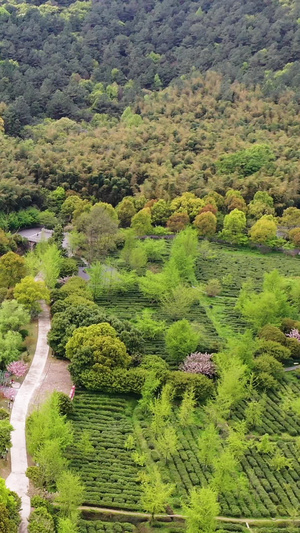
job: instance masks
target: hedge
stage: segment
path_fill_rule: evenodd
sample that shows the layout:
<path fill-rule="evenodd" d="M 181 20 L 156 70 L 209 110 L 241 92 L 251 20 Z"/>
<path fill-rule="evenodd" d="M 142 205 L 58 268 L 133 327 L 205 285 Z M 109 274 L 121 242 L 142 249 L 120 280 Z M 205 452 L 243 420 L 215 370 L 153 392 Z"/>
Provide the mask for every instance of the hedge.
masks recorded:
<path fill-rule="evenodd" d="M 131 393 L 140 395 L 147 376 L 149 375 L 149 371 L 140 367 L 126 369 L 117 369 L 105 372 L 98 372 L 92 369 L 83 371 L 80 376 L 80 384 L 89 390 L 113 393 Z M 178 371 L 171 371 L 166 374 L 166 382 L 171 383 L 174 388 L 175 396 L 181 398 L 187 388 L 193 388 L 197 399 L 203 401 L 213 394 L 214 386 L 213 381 L 201 374 L 191 374 Z"/>

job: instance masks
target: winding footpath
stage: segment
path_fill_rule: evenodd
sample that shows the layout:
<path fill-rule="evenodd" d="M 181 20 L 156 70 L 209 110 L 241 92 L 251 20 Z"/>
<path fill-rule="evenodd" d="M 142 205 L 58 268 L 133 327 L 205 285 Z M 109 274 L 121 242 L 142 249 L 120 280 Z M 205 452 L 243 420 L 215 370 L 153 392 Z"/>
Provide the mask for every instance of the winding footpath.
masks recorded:
<path fill-rule="evenodd" d="M 6 481 L 7 487 L 17 493 L 21 499 L 22 503 L 20 533 L 27 533 L 28 523 L 28 518 L 30 514 L 30 498 L 28 494 L 29 481 L 25 474 L 28 466 L 26 444 L 25 426 L 29 405 L 35 391 L 41 385 L 49 351 L 47 340 L 47 334 L 50 329 L 50 314 L 48 306 L 43 302 L 41 303 L 42 311 L 38 319 L 38 336 L 36 348 L 33 360 L 28 373 L 16 396 L 11 413 L 11 423 L 14 429 L 12 433 L 11 464 L 11 472 Z"/>

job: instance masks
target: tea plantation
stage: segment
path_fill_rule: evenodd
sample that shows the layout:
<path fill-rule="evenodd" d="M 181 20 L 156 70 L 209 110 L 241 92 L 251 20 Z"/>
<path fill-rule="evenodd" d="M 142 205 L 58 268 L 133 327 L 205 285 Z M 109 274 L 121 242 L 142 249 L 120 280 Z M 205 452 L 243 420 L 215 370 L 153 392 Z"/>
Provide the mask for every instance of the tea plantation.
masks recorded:
<path fill-rule="evenodd" d="M 147 455 L 147 465 L 158 464 L 164 478 L 172 480 L 176 488 L 171 504 L 174 510 L 180 512 L 182 503 L 193 486 L 203 486 L 209 481 L 211 474 L 210 469 L 205 467 L 198 458 L 197 442 L 201 426 L 200 421 L 187 428 L 181 428 L 177 422 L 175 407 L 172 421 L 177 433 L 179 444 L 178 451 L 166 464 L 157 451 L 148 420 L 136 413 L 136 400 L 129 398 L 79 392 L 74 401 L 75 411 L 72 417 L 76 432 L 76 440 L 79 440 L 84 430 L 88 431 L 93 449 L 86 452 L 80 446 L 80 452 L 75 446 L 68 452 L 72 468 L 79 472 L 86 484 L 86 493 L 84 505 L 132 510 L 142 510 L 139 500 L 141 493 L 139 475 L 143 469 L 134 463 L 131 456 L 132 452 L 126 449 L 125 443 L 128 435 L 134 434 L 138 445 Z M 278 471 L 270 467 L 270 456 L 250 446 L 241 461 L 241 468 L 246 477 L 249 490 L 238 495 L 220 495 L 221 515 L 236 517 L 263 517 L 288 516 L 292 507 L 297 509 L 300 496 L 300 478 L 299 449 L 296 438 L 300 433 L 300 420 L 296 416 L 286 417 L 280 407 L 281 391 L 272 392 L 267 397 L 262 424 L 250 433 L 247 438 L 254 441 L 267 432 L 286 458 L 291 460 L 291 465 Z M 237 420 L 243 416 L 244 404 L 240 403 L 231 420 Z M 300 394 L 300 384 L 292 382 L 293 391 Z M 201 406 L 197 412 L 201 418 Z M 98 529 L 86 529 L 86 531 L 98 531 Z"/>
<path fill-rule="evenodd" d="M 102 507 L 110 507 L 122 509 L 140 510 L 140 485 L 138 481 L 139 467 L 132 461 L 131 452 L 126 450 L 125 443 L 128 436 L 133 433 L 133 424 L 131 418 L 134 401 L 89 393 L 78 392 L 75 399 L 75 411 L 72 417 L 75 430 L 75 443 L 80 441 L 83 432 L 86 431 L 91 448 L 85 449 L 82 445 L 73 447 L 68 454 L 71 467 L 79 472 L 85 484 L 85 499 L 84 504 Z"/>

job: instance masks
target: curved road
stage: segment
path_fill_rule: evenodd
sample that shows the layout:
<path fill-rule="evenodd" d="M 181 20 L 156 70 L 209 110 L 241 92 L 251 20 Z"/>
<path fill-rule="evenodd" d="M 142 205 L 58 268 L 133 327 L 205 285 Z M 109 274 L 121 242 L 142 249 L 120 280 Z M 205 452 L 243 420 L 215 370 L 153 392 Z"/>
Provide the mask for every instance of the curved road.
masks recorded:
<path fill-rule="evenodd" d="M 11 413 L 11 423 L 14 429 L 12 433 L 11 464 L 11 472 L 6 481 L 7 487 L 15 492 L 20 496 L 22 503 L 20 533 L 26 533 L 28 525 L 28 518 L 30 514 L 30 498 L 28 494 L 29 481 L 25 473 L 28 467 L 26 445 L 25 427 L 28 410 L 29 405 L 34 392 L 41 384 L 49 350 L 47 343 L 47 334 L 50 328 L 50 314 L 49 309 L 43 301 L 41 304 L 42 310 L 38 320 L 38 336 L 35 354 L 28 373 L 24 381 L 17 394 Z"/>

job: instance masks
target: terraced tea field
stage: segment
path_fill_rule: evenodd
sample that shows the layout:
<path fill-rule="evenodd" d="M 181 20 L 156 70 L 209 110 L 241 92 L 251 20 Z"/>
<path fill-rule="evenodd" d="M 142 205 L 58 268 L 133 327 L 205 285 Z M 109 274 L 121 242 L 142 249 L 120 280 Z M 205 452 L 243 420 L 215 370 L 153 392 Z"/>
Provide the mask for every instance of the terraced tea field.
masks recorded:
<path fill-rule="evenodd" d="M 204 485 L 210 479 L 211 473 L 200 461 L 197 454 L 197 442 L 200 430 L 200 423 L 187 428 L 180 427 L 175 416 L 173 421 L 178 436 L 179 444 L 178 452 L 173 456 L 166 465 L 156 450 L 152 432 L 148 421 L 133 414 L 137 401 L 127 398 L 81 392 L 77 392 L 74 403 L 75 411 L 71 418 L 75 427 L 75 442 L 80 439 L 84 430 L 88 431 L 93 449 L 85 451 L 74 446 L 69 452 L 70 466 L 80 474 L 86 485 L 85 505 L 137 511 L 141 510 L 140 501 L 141 492 L 139 476 L 142 469 L 133 462 L 130 451 L 125 448 L 126 438 L 135 431 L 141 445 L 148 456 L 147 465 L 158 464 L 164 477 L 175 484 L 176 490 L 171 505 L 176 512 L 181 510 L 182 498 L 186 497 L 191 487 Z M 300 433 L 300 420 L 295 416 L 287 417 L 280 408 L 281 397 L 279 392 L 271 392 L 267 400 L 262 425 L 251 432 L 251 440 L 268 432 L 285 457 L 291 460 L 291 468 L 285 467 L 279 471 L 270 466 L 271 455 L 256 451 L 256 447 L 250 446 L 241 462 L 242 470 L 248 480 L 249 490 L 240 494 L 221 496 L 220 501 L 222 515 L 236 517 L 263 517 L 288 516 L 292 509 L 297 509 L 300 498 L 300 477 L 299 448 L 295 439 Z M 233 420 L 242 417 L 244 406 L 242 403 L 234 415 Z M 300 384 L 295 382 L 292 386 L 295 392 L 300 393 Z"/>
<path fill-rule="evenodd" d="M 78 447 L 74 446 L 68 453 L 71 468 L 79 472 L 85 484 L 85 504 L 94 506 L 136 510 L 140 509 L 140 483 L 138 482 L 139 468 L 132 460 L 130 451 L 125 448 L 125 443 L 128 436 L 133 433 L 133 426 L 131 417 L 134 404 L 133 400 L 89 393 L 77 392 L 74 402 L 75 411 L 71 418 L 75 429 L 75 443 L 79 441 L 84 431 L 88 432 L 88 438 L 93 448 L 85 450 L 83 445 Z"/>

